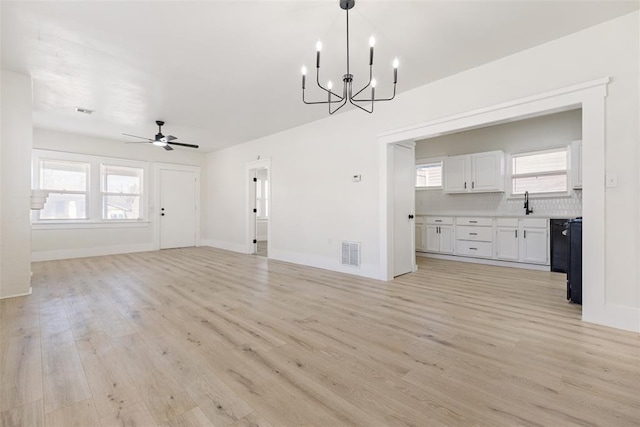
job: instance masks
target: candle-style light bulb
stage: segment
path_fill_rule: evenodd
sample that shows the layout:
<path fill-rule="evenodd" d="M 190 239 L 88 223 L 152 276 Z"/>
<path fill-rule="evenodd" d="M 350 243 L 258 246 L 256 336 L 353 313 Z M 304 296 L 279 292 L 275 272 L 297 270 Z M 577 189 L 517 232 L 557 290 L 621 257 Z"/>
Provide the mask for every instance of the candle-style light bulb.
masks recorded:
<path fill-rule="evenodd" d="M 332 82 L 330 81 L 328 81 L 327 86 L 328 89 L 331 90 L 333 86 Z"/>
<path fill-rule="evenodd" d="M 394 74 L 394 84 L 398 83 L 397 82 L 397 71 L 399 63 L 398 58 L 395 58 L 393 62 Z"/>
<path fill-rule="evenodd" d="M 369 40 L 370 50 L 370 64 L 368 65 L 372 66 L 373 62 L 374 50 L 375 43 L 375 39 L 372 35 Z"/>
<path fill-rule="evenodd" d="M 322 48 L 322 44 L 321 41 L 318 41 L 316 45 L 317 54 L 316 63 L 316 67 L 319 68 L 320 66 L 320 53 Z"/>
<path fill-rule="evenodd" d="M 371 87 L 374 88 L 376 87 L 377 83 L 376 79 L 372 79 L 371 82 Z"/>
<path fill-rule="evenodd" d="M 302 76 L 302 88 L 304 91 L 305 87 L 306 79 L 307 69 L 305 66 L 302 66 L 301 70 Z"/>

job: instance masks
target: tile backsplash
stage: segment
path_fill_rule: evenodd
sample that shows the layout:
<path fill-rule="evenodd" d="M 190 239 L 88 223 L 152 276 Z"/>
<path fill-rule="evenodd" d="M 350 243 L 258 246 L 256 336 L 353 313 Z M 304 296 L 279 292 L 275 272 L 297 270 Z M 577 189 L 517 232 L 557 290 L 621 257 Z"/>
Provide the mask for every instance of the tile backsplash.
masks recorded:
<path fill-rule="evenodd" d="M 452 194 L 444 194 L 440 191 L 430 190 L 418 190 L 416 194 L 416 214 L 447 214 L 452 215 L 481 214 L 502 216 L 503 215 L 524 215 L 523 199 L 507 199 L 505 193 Z M 534 211 L 533 215 L 540 215 L 552 217 L 576 217 L 582 215 L 582 190 L 571 191 L 571 195 L 567 197 L 531 198 L 530 205 Z"/>

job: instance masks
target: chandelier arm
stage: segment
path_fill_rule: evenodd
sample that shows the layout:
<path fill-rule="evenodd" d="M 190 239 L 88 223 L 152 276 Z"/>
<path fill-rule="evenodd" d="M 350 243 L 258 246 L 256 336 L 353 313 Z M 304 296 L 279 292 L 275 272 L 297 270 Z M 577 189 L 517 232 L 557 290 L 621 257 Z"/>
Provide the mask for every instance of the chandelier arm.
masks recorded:
<path fill-rule="evenodd" d="M 372 102 L 372 106 L 371 111 L 361 106 L 354 102 L 353 98 L 350 98 L 349 101 L 351 104 L 362 110 L 367 112 L 368 113 L 373 113 L 373 100 Z"/>
<path fill-rule="evenodd" d="M 371 85 L 372 79 L 372 64 L 370 64 L 370 74 L 368 83 L 361 89 L 352 96 L 352 99 L 356 97 L 363 91 Z"/>
<path fill-rule="evenodd" d="M 394 84 L 394 89 L 393 94 L 391 97 L 387 98 L 376 98 L 372 101 L 389 101 L 394 99 L 396 95 L 396 84 Z M 355 99 L 355 97 L 351 99 L 356 102 L 368 102 L 372 100 L 370 99 Z"/>
<path fill-rule="evenodd" d="M 319 78 L 319 66 L 317 69 L 317 77 L 316 82 L 318 87 L 324 91 L 333 95 L 337 97 L 339 99 L 336 101 L 331 101 L 331 103 L 340 102 L 343 100 L 343 97 L 326 88 L 321 85 Z M 327 103 L 326 101 L 324 102 L 317 102 L 320 103 Z M 303 90 L 303 94 L 304 96 L 304 92 Z"/>
<path fill-rule="evenodd" d="M 342 108 L 347 102 L 347 98 L 345 98 L 341 101 L 341 105 L 336 108 L 335 110 L 331 111 L 331 105 L 329 105 L 329 111 L 330 115 L 332 115 Z"/>

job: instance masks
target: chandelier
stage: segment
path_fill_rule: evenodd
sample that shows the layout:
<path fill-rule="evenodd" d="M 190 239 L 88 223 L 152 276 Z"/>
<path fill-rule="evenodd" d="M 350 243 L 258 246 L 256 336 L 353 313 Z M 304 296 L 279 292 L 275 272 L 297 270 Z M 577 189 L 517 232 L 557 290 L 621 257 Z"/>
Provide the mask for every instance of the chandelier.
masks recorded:
<path fill-rule="evenodd" d="M 369 41 L 369 80 L 367 84 L 357 92 L 353 93 L 353 76 L 350 72 L 349 39 L 349 9 L 353 8 L 355 4 L 355 0 L 339 0 L 340 8 L 346 11 L 346 73 L 342 76 L 343 83 L 342 96 L 332 91 L 333 86 L 330 80 L 325 87 L 320 84 L 320 77 L 319 75 L 322 44 L 319 40 L 316 47 L 316 81 L 319 88 L 326 92 L 327 96 L 327 100 L 323 101 L 307 101 L 305 98 L 305 91 L 307 70 L 304 65 L 301 70 L 302 74 L 302 99 L 305 104 L 328 104 L 329 114 L 334 114 L 348 102 L 366 112 L 372 113 L 374 108 L 374 102 L 379 101 L 389 101 L 395 98 L 397 79 L 398 58 L 394 59 L 393 64 L 393 95 L 389 98 L 375 98 L 376 81 L 373 77 L 373 64 L 375 39 L 372 35 Z M 371 88 L 370 93 L 370 97 L 364 97 L 358 98 L 358 96 L 369 87 Z M 370 104 L 369 108 L 366 107 Z"/>

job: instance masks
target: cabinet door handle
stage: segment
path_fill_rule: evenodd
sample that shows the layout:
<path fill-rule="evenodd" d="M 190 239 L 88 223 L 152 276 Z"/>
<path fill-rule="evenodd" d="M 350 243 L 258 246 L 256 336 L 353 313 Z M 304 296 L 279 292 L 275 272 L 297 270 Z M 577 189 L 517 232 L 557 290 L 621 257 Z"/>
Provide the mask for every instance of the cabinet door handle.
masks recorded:
<path fill-rule="evenodd" d="M 464 183 L 464 189 L 468 188 L 467 187 L 467 183 L 465 181 Z"/>
<path fill-rule="evenodd" d="M 518 236 L 518 231 L 516 228 L 515 233 L 515 238 L 519 237 Z"/>
<path fill-rule="evenodd" d="M 526 230 L 524 230 L 524 237 L 526 240 Z"/>
<path fill-rule="evenodd" d="M 441 232 L 441 227 L 437 227 L 437 233 L 440 234 Z"/>
<path fill-rule="evenodd" d="M 475 188 L 475 183 L 476 182 L 472 181 L 472 189 Z"/>

